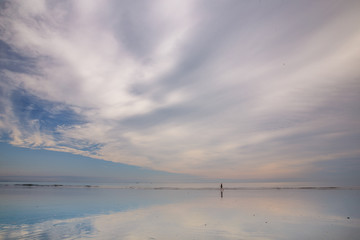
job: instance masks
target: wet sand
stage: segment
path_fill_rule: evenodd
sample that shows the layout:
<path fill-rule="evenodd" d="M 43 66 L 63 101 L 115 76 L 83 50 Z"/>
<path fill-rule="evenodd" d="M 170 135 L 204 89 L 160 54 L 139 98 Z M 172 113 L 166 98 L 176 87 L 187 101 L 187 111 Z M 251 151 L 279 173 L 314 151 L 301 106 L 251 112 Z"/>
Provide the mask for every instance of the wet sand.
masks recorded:
<path fill-rule="evenodd" d="M 225 189 L 221 198 L 221 191 L 214 189 L 197 190 L 193 189 L 129 189 L 86 187 L 71 188 L 60 186 L 37 187 L 33 186 L 2 186 L 0 190 L 0 239 L 80 239 L 84 238 L 107 239 L 300 239 L 360 239 L 360 191 L 355 189 L 263 189 L 231 190 Z"/>

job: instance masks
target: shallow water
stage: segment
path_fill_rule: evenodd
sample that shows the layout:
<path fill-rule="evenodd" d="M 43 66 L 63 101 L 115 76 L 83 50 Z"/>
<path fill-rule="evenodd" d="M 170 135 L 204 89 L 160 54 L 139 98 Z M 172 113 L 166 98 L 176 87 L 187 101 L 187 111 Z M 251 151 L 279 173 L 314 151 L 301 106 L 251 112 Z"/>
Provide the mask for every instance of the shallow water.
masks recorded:
<path fill-rule="evenodd" d="M 79 187 L 45 187 L 1 186 L 0 191 L 0 239 L 79 239 L 83 238 L 104 239 L 360 239 L 360 190 L 338 190 L 298 189 L 234 190 L 225 190 L 222 198 L 220 191 L 213 189 L 196 189 L 186 188 L 174 190 L 170 189 L 151 189 Z"/>

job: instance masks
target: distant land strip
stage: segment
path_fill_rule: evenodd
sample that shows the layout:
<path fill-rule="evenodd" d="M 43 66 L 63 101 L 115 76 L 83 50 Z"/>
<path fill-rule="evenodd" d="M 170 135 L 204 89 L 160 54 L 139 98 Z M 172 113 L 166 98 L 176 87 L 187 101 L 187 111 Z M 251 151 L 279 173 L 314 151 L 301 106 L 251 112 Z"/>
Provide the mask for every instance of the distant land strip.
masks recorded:
<path fill-rule="evenodd" d="M 99 186 L 85 185 L 71 185 L 55 184 L 37 184 L 25 183 L 23 184 L 2 184 L 5 185 L 10 186 L 25 187 L 97 187 Z"/>
<path fill-rule="evenodd" d="M 111 186 L 82 185 L 75 185 L 53 184 L 38 184 L 28 183 L 12 184 L 0 183 L 0 187 L 23 187 L 34 188 L 38 187 L 73 188 L 96 188 L 119 189 L 123 189 L 146 190 L 220 190 L 220 188 L 216 187 L 174 187 L 157 187 L 129 186 L 123 186 L 119 185 Z M 303 186 L 298 187 L 226 187 L 221 190 L 229 190 L 231 191 L 240 190 L 360 190 L 360 186 L 347 187 L 331 186 L 321 187 Z"/>

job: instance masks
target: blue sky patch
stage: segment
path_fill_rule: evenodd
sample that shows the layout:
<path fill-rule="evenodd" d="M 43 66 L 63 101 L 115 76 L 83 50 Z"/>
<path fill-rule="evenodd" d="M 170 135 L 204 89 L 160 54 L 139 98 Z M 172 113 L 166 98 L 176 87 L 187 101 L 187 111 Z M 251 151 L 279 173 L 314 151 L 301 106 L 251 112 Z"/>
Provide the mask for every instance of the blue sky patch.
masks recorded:
<path fill-rule="evenodd" d="M 24 90 L 14 90 L 11 95 L 11 99 L 13 106 L 13 111 L 21 125 L 25 127 L 29 125 L 30 121 L 37 120 L 39 125 L 40 130 L 49 130 L 53 131 L 59 126 L 68 126 L 81 124 L 85 123 L 84 119 L 79 115 L 74 112 L 71 108 L 63 104 L 52 102 L 45 100 L 39 98 L 30 94 Z"/>

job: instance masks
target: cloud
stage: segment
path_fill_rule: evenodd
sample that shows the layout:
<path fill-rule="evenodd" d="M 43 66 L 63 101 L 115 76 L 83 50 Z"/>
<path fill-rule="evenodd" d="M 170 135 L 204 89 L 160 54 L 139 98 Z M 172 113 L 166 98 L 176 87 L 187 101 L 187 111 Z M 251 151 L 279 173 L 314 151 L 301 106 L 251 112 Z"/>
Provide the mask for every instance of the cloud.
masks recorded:
<path fill-rule="evenodd" d="M 32 2 L 6 1 L 1 6 L 1 85 L 1 125 L 3 139 L 17 145 L 63 151 L 166 171 L 197 174 L 210 177 L 257 178 L 303 176 L 325 155 L 337 156 L 345 153 L 358 159 L 359 127 L 357 119 L 360 113 L 358 106 L 360 92 L 358 62 L 360 33 L 353 24 L 359 20 L 357 10 L 360 6 L 355 2 L 300 2 L 284 3 L 279 1 L 263 2 L 214 2 L 202 1 L 169 3 L 165 1 L 141 2 L 94 1 L 90 3 L 82 1 L 36 1 Z M 16 99 L 22 97 L 26 100 L 24 109 Z"/>

